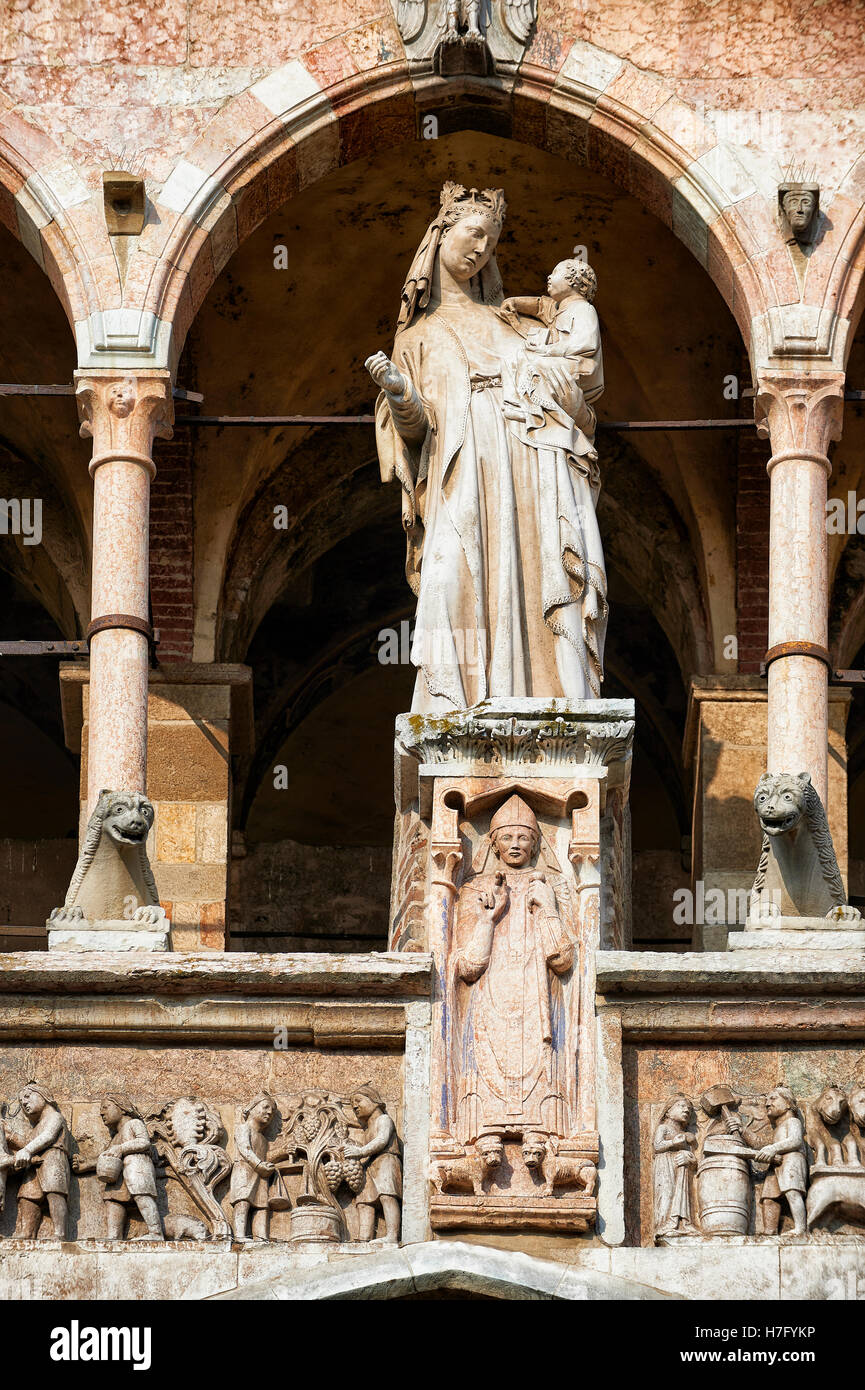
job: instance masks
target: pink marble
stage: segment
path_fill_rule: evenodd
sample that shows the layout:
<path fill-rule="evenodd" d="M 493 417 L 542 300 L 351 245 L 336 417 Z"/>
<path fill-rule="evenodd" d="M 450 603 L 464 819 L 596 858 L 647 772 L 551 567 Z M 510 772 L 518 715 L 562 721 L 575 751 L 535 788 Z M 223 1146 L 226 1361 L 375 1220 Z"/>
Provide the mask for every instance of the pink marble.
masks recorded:
<path fill-rule="evenodd" d="M 169 373 L 158 371 L 129 374 L 107 372 L 76 374 L 76 393 L 82 420 L 81 434 L 93 438 L 94 450 L 90 470 L 94 480 L 94 514 L 91 622 L 111 613 L 149 621 L 149 503 L 153 438 L 170 435 L 173 410 Z M 148 659 L 147 636 L 130 628 L 116 627 L 92 635 L 91 658 L 87 810 L 89 815 L 102 790 L 146 791 Z"/>
<path fill-rule="evenodd" d="M 826 522 L 827 479 L 831 468 L 827 455 L 830 441 L 840 433 L 843 382 L 839 373 L 820 376 L 766 373 L 759 378 L 756 407 L 761 430 L 769 434 L 773 452 L 768 467 L 771 487 L 770 514 L 769 648 L 788 643 L 806 643 L 825 651 L 828 645 L 828 542 Z M 774 659 L 768 671 L 768 771 L 773 772 L 808 772 L 825 806 L 827 791 L 828 729 L 828 669 L 817 655 L 794 653 Z"/>

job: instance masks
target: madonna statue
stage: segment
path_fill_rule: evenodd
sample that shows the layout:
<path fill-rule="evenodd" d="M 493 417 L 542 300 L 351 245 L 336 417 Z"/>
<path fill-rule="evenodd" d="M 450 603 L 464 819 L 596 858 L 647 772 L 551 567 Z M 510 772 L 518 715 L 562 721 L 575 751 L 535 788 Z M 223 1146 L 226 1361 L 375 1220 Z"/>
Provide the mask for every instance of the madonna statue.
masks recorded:
<path fill-rule="evenodd" d="M 399 480 L 407 545 L 407 578 L 418 600 L 412 660 L 419 669 L 412 711 L 440 714 L 472 706 L 488 698 L 521 696 L 581 699 L 599 696 L 607 615 L 606 576 L 595 508 L 599 488 L 593 403 L 604 389 L 593 270 L 579 259 L 560 262 L 549 276 L 546 295 L 505 300 L 494 253 L 506 210 L 501 190 L 476 191 L 448 182 L 404 284 L 393 358 L 377 352 L 365 364 L 381 390 L 376 407 L 377 444 L 383 481 Z"/>

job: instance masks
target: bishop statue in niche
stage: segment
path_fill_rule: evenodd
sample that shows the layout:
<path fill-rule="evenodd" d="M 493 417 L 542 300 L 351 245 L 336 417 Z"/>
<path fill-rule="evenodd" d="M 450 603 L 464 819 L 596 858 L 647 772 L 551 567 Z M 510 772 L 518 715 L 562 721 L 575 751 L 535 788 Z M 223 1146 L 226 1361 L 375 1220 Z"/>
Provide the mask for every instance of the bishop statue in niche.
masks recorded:
<path fill-rule="evenodd" d="M 565 979 L 574 962 L 574 947 L 561 916 L 567 897 L 563 878 L 530 806 L 518 795 L 512 795 L 493 816 L 471 874 L 460 890 L 451 963 L 452 1124 L 455 1137 L 464 1144 L 521 1136 L 529 1131 L 565 1137 L 569 1131 L 568 1047 L 574 1052 Z"/>
<path fill-rule="evenodd" d="M 606 573 L 595 507 L 600 486 L 593 405 L 605 387 L 593 269 L 578 258 L 560 261 L 548 276 L 546 293 L 505 299 L 495 253 L 506 210 L 502 190 L 475 190 L 448 182 L 406 278 L 392 358 L 378 351 L 365 364 L 380 389 L 376 410 L 377 446 L 383 480 L 399 481 L 407 543 L 406 576 L 418 600 L 411 661 L 419 668 L 412 711 L 437 714 L 468 708 L 486 699 L 519 696 L 582 699 L 600 696 L 607 615 Z"/>

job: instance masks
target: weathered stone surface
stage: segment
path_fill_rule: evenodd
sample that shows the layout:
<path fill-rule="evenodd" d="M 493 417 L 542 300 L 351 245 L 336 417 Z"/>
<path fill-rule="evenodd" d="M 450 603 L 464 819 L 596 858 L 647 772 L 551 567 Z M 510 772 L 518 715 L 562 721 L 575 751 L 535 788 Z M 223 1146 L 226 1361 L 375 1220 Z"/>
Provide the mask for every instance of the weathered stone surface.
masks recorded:
<path fill-rule="evenodd" d="M 338 995 L 373 997 L 428 995 L 431 976 L 430 956 L 380 953 L 365 955 L 319 954 L 298 956 L 233 953 L 222 957 L 208 953 L 177 953 L 132 961 L 125 957 L 112 958 L 108 953 L 84 960 L 77 954 L 47 956 L 40 953 L 19 952 L 0 955 L 0 992 L 119 994 L 209 994 Z"/>
<path fill-rule="evenodd" d="M 130 928 L 127 923 L 120 921 L 115 924 L 103 923 L 96 931 L 87 927 L 77 928 L 49 928 L 48 933 L 48 945 L 51 952 L 167 952 L 171 950 L 170 930 L 155 931 L 144 928 Z"/>
<path fill-rule="evenodd" d="M 733 958 L 726 952 L 672 953 L 600 952 L 597 957 L 597 989 L 603 995 L 689 992 L 695 994 L 741 995 L 751 993 L 757 996 L 798 994 L 857 994 L 865 984 L 865 966 L 857 956 L 824 958 L 812 952 L 771 952 L 767 955 L 749 951 Z"/>
<path fill-rule="evenodd" d="M 865 930 L 827 930 L 823 926 L 815 930 L 809 930 L 803 925 L 813 920 L 799 918 L 795 929 L 763 927 L 758 931 L 731 932 L 728 942 L 728 950 L 774 952 L 804 951 L 815 953 L 823 950 L 835 952 L 865 952 Z"/>
<path fill-rule="evenodd" d="M 106 1232 L 119 1240 L 124 1228 L 101 1185 L 108 1180 L 98 1168 L 113 1124 L 130 1123 L 152 1141 L 163 1162 L 136 1189 L 156 1200 L 126 1211 L 130 1234 L 139 1235 L 162 1225 L 170 1236 L 176 1216 L 203 1219 L 212 1235 L 228 1234 L 232 1217 L 240 1240 L 248 1236 L 247 1224 L 233 1208 L 246 1197 L 262 1208 L 261 1191 L 236 1168 L 250 1151 L 249 1098 L 267 1099 L 266 1129 L 273 1143 L 258 1154 L 285 1161 L 281 1173 L 290 1201 L 273 1210 L 267 1231 L 256 1217 L 252 1234 L 275 1240 L 302 1239 L 306 1207 L 298 1203 L 307 1172 L 294 1161 L 299 1148 L 318 1138 L 324 1111 L 335 1134 L 327 1149 L 328 1165 L 318 1173 L 323 1157 L 314 1146 L 306 1151 L 315 1189 L 326 1179 L 330 1191 L 351 1182 L 343 1200 L 325 1206 L 327 1238 L 369 1242 L 379 1233 L 395 1243 L 398 1237 L 404 1086 L 400 1053 L 341 1048 L 320 1054 L 309 1048 L 278 1049 L 272 1046 L 146 1047 L 88 1043 L 58 1048 L 42 1044 L 0 1048 L 0 1095 L 27 1097 L 34 1089 L 27 1081 L 35 1072 L 40 1078 L 40 1092 L 51 1096 L 69 1128 L 66 1144 L 74 1166 L 71 1181 L 67 1164 L 65 1182 L 70 1195 L 66 1239 L 100 1238 Z M 48 1215 L 16 1199 L 16 1174 L 10 1174 L 0 1236 L 50 1234 Z M 185 1166 L 181 1155 L 195 1142 L 209 1148 L 193 1171 Z M 21 1120 L 3 1132 L 15 1149 L 30 1136 Z M 227 1151 L 237 1160 L 230 1187 L 226 1184 L 231 1166 Z M 369 1176 L 366 1164 L 378 1162 Z"/>
<path fill-rule="evenodd" d="M 626 1206 L 641 1243 L 649 1246 L 657 1234 L 668 1236 L 673 1223 L 660 1220 L 672 1197 L 688 1215 L 688 1227 L 702 1227 L 703 1240 L 694 1250 L 694 1260 L 718 1238 L 711 1231 L 738 1231 L 764 1241 L 774 1239 L 771 1211 L 759 1213 L 766 1167 L 752 1173 L 747 1163 L 740 1163 L 735 1187 L 723 1193 L 724 1200 L 707 1228 L 704 1206 L 687 1200 L 693 1184 L 688 1175 L 684 1193 L 676 1197 L 662 1167 L 665 1156 L 657 1151 L 659 1133 L 668 1138 L 672 1132 L 668 1112 L 677 1095 L 693 1099 L 681 1113 L 693 1147 L 699 1135 L 696 1192 L 701 1193 L 701 1167 L 709 1135 L 727 1134 L 726 1114 L 735 1112 L 746 1136 L 741 1140 L 747 1152 L 785 1137 L 797 1142 L 802 1157 L 797 1177 L 788 1179 L 802 1197 L 796 1212 L 789 1210 L 805 1234 L 805 1195 L 816 1159 L 812 1146 L 815 1100 L 830 1082 L 853 1095 L 865 1080 L 865 1061 L 860 1044 L 790 1044 L 785 1048 L 732 1038 L 723 1045 L 626 1044 L 624 1066 L 629 1079 L 624 1108 L 626 1142 L 630 1156 L 626 1172 Z M 841 1220 L 826 1221 L 814 1208 L 815 1226 L 811 1241 L 825 1240 L 830 1225 L 842 1240 L 863 1240 L 861 1211 L 855 1200 Z M 784 1209 L 781 1231 L 785 1240 L 796 1236 Z M 717 1178 L 709 1175 L 711 1201 L 720 1201 Z M 659 1181 L 666 1195 L 659 1213 Z M 852 1181 L 847 1183 L 850 1197 L 858 1199 Z M 743 1204 L 740 1208 L 726 1207 L 733 1200 Z M 669 1238 L 679 1249 L 680 1235 Z M 685 1229 L 684 1236 L 695 1236 L 698 1231 Z M 723 1103 L 729 1106 L 719 1119 Z"/>
<path fill-rule="evenodd" d="M 434 1295 L 436 1290 L 448 1289 L 486 1298 L 528 1300 L 655 1299 L 666 1296 L 648 1285 L 590 1267 L 567 1267 L 513 1251 L 497 1250 L 480 1245 L 449 1241 L 403 1247 L 399 1252 L 386 1250 L 347 1262 L 334 1255 L 326 1266 L 307 1272 L 274 1269 L 269 1280 L 243 1286 L 221 1297 L 228 1299 L 363 1299 Z"/>
<path fill-rule="evenodd" d="M 156 801 L 197 801 L 214 802 L 224 798 L 227 786 L 229 737 L 227 721 L 203 720 L 197 724 L 184 723 L 170 724 L 163 722 L 154 724 L 150 732 L 148 755 L 148 794 Z"/>
<path fill-rule="evenodd" d="M 731 1288 L 745 1301 L 856 1299 L 863 1279 L 862 1247 L 761 1247 L 747 1243 L 651 1249 L 586 1250 L 572 1263 L 553 1263 L 517 1253 L 452 1240 L 359 1254 L 346 1248 L 290 1251 L 284 1245 L 241 1249 L 224 1242 L 151 1244 L 147 1242 L 80 1241 L 64 1247 L 50 1240 L 35 1242 L 4 1242 L 0 1247 L 0 1295 L 4 1300 L 37 1299 L 267 1300 L 370 1299 L 434 1296 L 442 1288 L 493 1298 L 527 1300 L 716 1299 Z"/>

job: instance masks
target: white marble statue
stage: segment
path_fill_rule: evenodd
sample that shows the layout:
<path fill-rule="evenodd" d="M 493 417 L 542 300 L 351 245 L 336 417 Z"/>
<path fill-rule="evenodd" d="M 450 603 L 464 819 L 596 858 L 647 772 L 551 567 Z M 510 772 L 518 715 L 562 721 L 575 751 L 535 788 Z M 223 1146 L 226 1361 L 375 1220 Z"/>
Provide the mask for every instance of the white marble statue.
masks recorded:
<path fill-rule="evenodd" d="M 392 360 L 379 351 L 366 364 L 381 391 L 376 408 L 378 450 L 383 480 L 399 480 L 407 542 L 407 578 L 418 599 L 412 659 L 419 669 L 412 710 L 437 714 L 472 706 L 487 698 L 514 696 L 588 698 L 599 696 L 607 615 L 606 578 L 595 509 L 599 480 L 594 442 L 595 416 L 591 406 L 604 387 L 592 270 L 576 260 L 559 263 L 548 280 L 548 295 L 504 302 L 495 252 L 506 208 L 501 190 L 468 190 L 448 182 L 406 279 Z"/>

